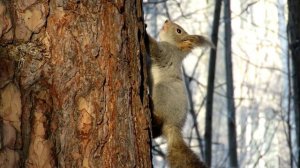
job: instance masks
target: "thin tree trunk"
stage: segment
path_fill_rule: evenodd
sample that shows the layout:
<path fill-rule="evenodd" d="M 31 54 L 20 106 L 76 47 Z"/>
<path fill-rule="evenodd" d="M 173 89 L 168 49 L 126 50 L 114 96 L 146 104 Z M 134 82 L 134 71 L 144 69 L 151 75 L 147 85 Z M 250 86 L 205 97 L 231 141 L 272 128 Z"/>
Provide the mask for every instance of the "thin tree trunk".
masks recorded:
<path fill-rule="evenodd" d="M 231 168 L 235 168 L 238 167 L 237 152 L 236 132 L 235 113 L 234 93 L 233 78 L 232 60 L 231 43 L 232 32 L 231 27 L 231 17 L 230 0 L 224 0 L 224 9 L 225 31 L 225 57 L 226 75 L 227 97 L 228 125 L 228 133 L 229 153 L 229 157 L 230 161 L 229 164 Z"/>
<path fill-rule="evenodd" d="M 298 156 L 297 159 L 296 167 L 300 168 L 300 2 L 297 0 L 288 0 L 289 18 L 288 29 L 289 41 L 289 45 L 291 54 L 293 69 L 293 76 L 292 74 L 293 81 L 294 99 L 295 113 L 296 135 L 296 147 L 295 147 L 297 152 L 296 156 Z"/>
<path fill-rule="evenodd" d="M 287 125 L 287 129 L 288 143 L 290 155 L 290 164 L 291 168 L 295 167 L 294 166 L 294 162 L 296 162 L 295 157 L 293 151 L 293 143 L 292 136 L 293 130 L 291 124 L 292 126 L 291 117 L 291 107 L 292 95 L 291 72 L 291 67 L 290 62 L 291 62 L 289 58 L 290 58 L 290 54 L 288 53 L 287 52 L 287 57 L 288 57 L 287 61 L 287 65 L 288 83 L 288 100 L 287 117 L 287 122 L 286 120 Z"/>
<path fill-rule="evenodd" d="M 205 161 L 208 166 L 211 167 L 211 163 L 212 155 L 211 153 L 212 149 L 212 128 L 213 120 L 212 122 L 213 110 L 213 101 L 214 87 L 216 63 L 217 49 L 218 36 L 220 17 L 222 2 L 222 0 L 216 0 L 215 5 L 214 15 L 213 28 L 211 38 L 216 47 L 215 49 L 211 49 L 210 56 L 209 64 L 208 81 L 207 95 L 206 108 L 205 129 L 205 136 L 204 134 L 205 142 Z"/>
<path fill-rule="evenodd" d="M 151 157 L 149 140 L 150 118 L 146 86 L 145 47 L 143 40 L 144 30 L 143 15 L 141 1 L 118 1 L 114 3 L 109 1 L 62 1 L 50 0 L 32 1 L 20 0 L 6 1 L 0 0 L 0 117 L 0 167 L 108 167 L 151 167 Z"/>

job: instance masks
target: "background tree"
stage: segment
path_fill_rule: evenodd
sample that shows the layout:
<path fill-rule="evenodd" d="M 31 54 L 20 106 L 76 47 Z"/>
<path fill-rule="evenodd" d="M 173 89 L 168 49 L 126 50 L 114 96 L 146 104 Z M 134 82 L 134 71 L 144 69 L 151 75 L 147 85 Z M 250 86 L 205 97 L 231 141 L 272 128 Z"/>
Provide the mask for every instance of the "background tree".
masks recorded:
<path fill-rule="evenodd" d="M 237 142 L 236 129 L 235 108 L 234 92 L 233 75 L 232 54 L 232 46 L 231 40 L 232 36 L 231 23 L 231 13 L 230 0 L 224 0 L 224 12 L 225 32 L 224 36 L 225 48 L 225 53 L 226 85 L 227 110 L 228 133 L 229 163 L 230 167 L 236 168 L 238 167 L 237 150 Z"/>
<path fill-rule="evenodd" d="M 300 2 L 296 0 L 288 0 L 289 18 L 288 26 L 289 44 L 292 61 L 293 69 L 293 76 L 292 74 L 294 94 L 295 114 L 296 138 L 296 145 L 295 150 L 298 157 L 296 160 L 296 168 L 300 168 Z"/>
<path fill-rule="evenodd" d="M 216 0 L 215 5 L 213 22 L 211 39 L 213 43 L 216 47 L 215 49 L 211 49 L 210 53 L 209 64 L 208 76 L 207 83 L 207 96 L 206 105 L 205 126 L 205 160 L 208 166 L 210 167 L 211 165 L 212 153 L 211 154 L 212 148 L 212 137 L 213 131 L 212 127 L 213 123 L 212 120 L 213 114 L 213 99 L 215 83 L 215 79 L 216 63 L 217 51 L 218 37 L 220 18 L 221 12 L 222 0 Z"/>
<path fill-rule="evenodd" d="M 69 1 L 45 0 L 39 1 L 15 0 L 11 1 L 1 0 L 0 5 L 0 96 L 0 149 L 0 167 L 125 167 L 151 167 L 151 160 L 149 140 L 149 116 L 147 92 L 146 86 L 145 49 L 143 38 L 145 32 L 144 27 L 141 1 L 118 1 L 114 2 L 106 1 Z"/>

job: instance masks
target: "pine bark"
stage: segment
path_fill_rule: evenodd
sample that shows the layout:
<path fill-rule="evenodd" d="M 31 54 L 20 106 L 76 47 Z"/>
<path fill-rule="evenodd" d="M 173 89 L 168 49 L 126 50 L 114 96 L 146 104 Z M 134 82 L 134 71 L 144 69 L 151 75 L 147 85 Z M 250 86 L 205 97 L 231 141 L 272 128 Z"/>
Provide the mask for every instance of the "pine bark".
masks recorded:
<path fill-rule="evenodd" d="M 90 0 L 82 1 L 48 0 L 16 0 L 10 1 L 0 0 L 0 131 L 0 167 L 112 167 L 151 167 L 150 139 L 149 135 L 150 125 L 150 116 L 146 83 L 147 76 L 145 64 L 146 60 L 146 51 L 143 39 L 145 33 L 141 1 L 94 1 Z"/>

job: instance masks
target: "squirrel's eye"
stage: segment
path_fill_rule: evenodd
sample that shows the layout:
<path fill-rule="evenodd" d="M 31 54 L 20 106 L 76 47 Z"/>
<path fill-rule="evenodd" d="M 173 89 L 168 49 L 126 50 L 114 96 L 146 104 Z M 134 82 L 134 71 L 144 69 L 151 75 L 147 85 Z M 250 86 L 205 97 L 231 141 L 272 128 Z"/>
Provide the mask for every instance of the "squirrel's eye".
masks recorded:
<path fill-rule="evenodd" d="M 179 33 L 180 35 L 181 31 L 180 29 L 179 29 L 177 29 L 177 33 Z"/>

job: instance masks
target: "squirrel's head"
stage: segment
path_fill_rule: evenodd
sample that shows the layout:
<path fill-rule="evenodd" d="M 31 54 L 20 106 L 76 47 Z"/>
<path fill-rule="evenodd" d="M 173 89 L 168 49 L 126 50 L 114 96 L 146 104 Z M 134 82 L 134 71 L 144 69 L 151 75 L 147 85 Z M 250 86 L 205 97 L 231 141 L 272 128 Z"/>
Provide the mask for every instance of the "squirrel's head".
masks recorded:
<path fill-rule="evenodd" d="M 159 34 L 160 41 L 164 41 L 177 46 L 177 47 L 183 51 L 188 51 L 188 52 L 197 47 L 205 46 L 209 46 L 210 47 L 215 48 L 214 44 L 210 41 L 204 37 L 199 35 L 190 35 L 180 26 L 168 20 L 166 20 Z"/>

